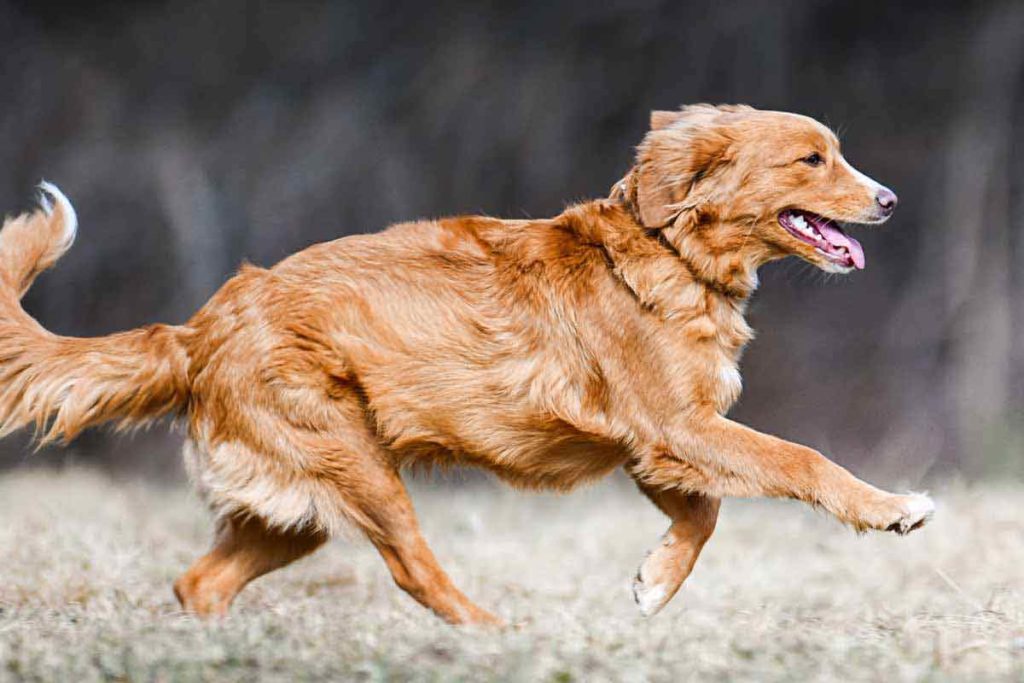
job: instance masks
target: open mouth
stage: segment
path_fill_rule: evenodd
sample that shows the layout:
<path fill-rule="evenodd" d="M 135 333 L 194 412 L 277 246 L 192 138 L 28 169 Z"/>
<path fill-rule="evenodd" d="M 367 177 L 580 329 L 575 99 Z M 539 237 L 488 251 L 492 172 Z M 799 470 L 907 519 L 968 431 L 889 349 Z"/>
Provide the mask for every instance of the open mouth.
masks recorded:
<path fill-rule="evenodd" d="M 810 212 L 794 209 L 781 212 L 778 218 L 780 225 L 796 238 L 812 246 L 823 256 L 830 261 L 844 268 L 864 269 L 865 259 L 863 248 L 857 240 L 847 235 L 836 222 L 831 219 Z"/>

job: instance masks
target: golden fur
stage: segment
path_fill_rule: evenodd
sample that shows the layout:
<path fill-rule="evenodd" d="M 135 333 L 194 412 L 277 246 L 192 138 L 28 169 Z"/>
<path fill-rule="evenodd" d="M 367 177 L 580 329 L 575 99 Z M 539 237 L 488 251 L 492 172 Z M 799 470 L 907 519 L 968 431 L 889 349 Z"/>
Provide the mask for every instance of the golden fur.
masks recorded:
<path fill-rule="evenodd" d="M 551 220 L 513 220 L 467 217 L 399 224 L 377 235 L 353 236 L 308 248 L 269 269 L 244 267 L 184 326 L 159 325 L 98 339 L 61 338 L 44 330 L 22 310 L 19 300 L 38 273 L 55 262 L 74 238 L 74 210 L 55 187 L 43 187 L 57 204 L 6 222 L 0 237 L 0 421 L 4 434 L 32 422 L 45 440 L 72 438 L 84 428 L 112 419 L 125 426 L 173 412 L 188 422 L 187 466 L 219 519 L 216 546 L 175 584 L 182 605 L 201 614 L 223 612 L 246 582 L 310 552 L 344 524 L 355 524 L 376 544 L 399 586 L 450 623 L 498 621 L 453 586 L 420 535 L 399 471 L 409 464 L 479 465 L 516 486 L 565 490 L 624 466 L 644 493 L 673 521 L 663 543 L 644 561 L 634 586 L 644 613 L 660 610 L 681 585 L 714 527 L 721 496 L 784 496 L 820 506 L 854 528 L 907 531 L 925 522 L 932 508 L 925 496 L 888 494 L 859 480 L 812 449 L 756 432 L 724 417 L 742 389 L 737 362 L 752 333 L 743 316 L 761 264 L 793 254 L 829 270 L 846 270 L 779 226 L 780 211 L 797 208 L 848 222 L 880 222 L 878 186 L 844 162 L 833 133 L 807 117 L 745 108 L 698 105 L 655 114 L 632 169 L 607 198 L 575 205 Z"/>

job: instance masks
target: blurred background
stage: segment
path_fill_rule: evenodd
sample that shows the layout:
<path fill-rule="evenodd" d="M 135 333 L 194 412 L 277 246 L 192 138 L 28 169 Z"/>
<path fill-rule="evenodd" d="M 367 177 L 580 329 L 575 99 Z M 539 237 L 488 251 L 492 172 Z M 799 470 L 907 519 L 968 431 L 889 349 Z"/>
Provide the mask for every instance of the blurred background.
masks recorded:
<path fill-rule="evenodd" d="M 901 207 L 884 229 L 858 231 L 867 253 L 867 271 L 831 280 L 796 262 L 767 267 L 750 316 L 759 335 L 744 359 L 745 393 L 733 416 L 763 430 L 813 445 L 859 473 L 915 484 L 939 477 L 992 478 L 1024 475 L 1024 344 L 1018 343 L 1024 324 L 1024 2 L 889 3 L 800 1 L 673 2 L 660 0 L 495 3 L 195 1 L 62 3 L 1 0 L 0 208 L 11 213 L 29 208 L 33 186 L 43 177 L 60 184 L 78 208 L 82 226 L 76 247 L 30 291 L 25 306 L 48 328 L 67 335 L 98 335 L 157 321 L 184 322 L 244 260 L 266 266 L 312 243 L 415 218 L 478 212 L 509 217 L 550 216 L 575 199 L 603 196 L 627 168 L 653 109 L 694 102 L 737 102 L 810 114 L 838 130 L 851 163 L 897 191 Z M 94 430 L 68 449 L 30 454 L 25 437 L 0 442 L 0 467 L 79 463 L 171 481 L 180 478 L 179 435 L 157 429 L 125 438 Z"/>

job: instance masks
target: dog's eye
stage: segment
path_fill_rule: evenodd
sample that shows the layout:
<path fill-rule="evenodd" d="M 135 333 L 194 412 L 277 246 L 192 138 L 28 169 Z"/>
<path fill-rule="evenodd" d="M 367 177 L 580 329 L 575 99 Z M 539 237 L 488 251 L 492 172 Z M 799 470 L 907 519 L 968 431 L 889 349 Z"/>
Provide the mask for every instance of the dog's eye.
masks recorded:
<path fill-rule="evenodd" d="M 820 154 L 815 152 L 807 156 L 802 159 L 803 162 L 811 166 L 818 166 L 824 163 L 824 160 Z"/>

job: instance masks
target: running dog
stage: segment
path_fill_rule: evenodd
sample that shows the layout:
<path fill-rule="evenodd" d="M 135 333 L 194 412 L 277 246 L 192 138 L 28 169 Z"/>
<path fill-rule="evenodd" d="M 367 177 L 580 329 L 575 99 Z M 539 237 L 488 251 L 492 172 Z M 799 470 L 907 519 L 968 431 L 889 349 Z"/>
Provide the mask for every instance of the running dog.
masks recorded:
<path fill-rule="evenodd" d="M 924 494 L 890 494 L 861 481 L 813 449 L 755 431 L 726 417 L 741 391 L 739 357 L 752 335 L 744 316 L 761 264 L 794 255 L 831 273 L 847 273 L 864 267 L 864 250 L 842 224 L 883 224 L 896 208 L 896 194 L 851 167 L 832 132 L 809 117 L 739 106 L 696 105 L 655 113 L 631 169 L 606 198 L 577 204 L 550 220 L 507 220 L 472 216 L 398 224 L 378 234 L 353 236 L 309 247 L 268 269 L 244 266 L 183 326 L 156 325 L 99 338 L 71 338 L 50 334 L 23 310 L 19 301 L 36 277 L 72 246 L 78 224 L 71 204 L 55 186 L 43 183 L 39 210 L 6 221 L 0 234 L 0 434 L 33 424 L 42 442 L 70 441 L 84 429 L 110 420 L 124 428 L 170 414 L 187 423 L 186 465 L 217 518 L 215 545 L 174 584 L 182 606 L 201 615 L 223 613 L 246 583 L 314 551 L 343 526 L 359 527 L 379 551 L 400 588 L 450 623 L 501 623 L 453 586 L 422 537 L 400 473 L 405 466 L 451 464 L 481 466 L 516 487 L 565 491 L 621 468 L 672 522 L 663 540 L 643 561 L 633 586 L 642 613 L 655 614 L 677 592 L 714 529 L 721 497 L 789 497 L 820 507 L 854 528 L 909 532 L 928 521 L 934 506 Z"/>

